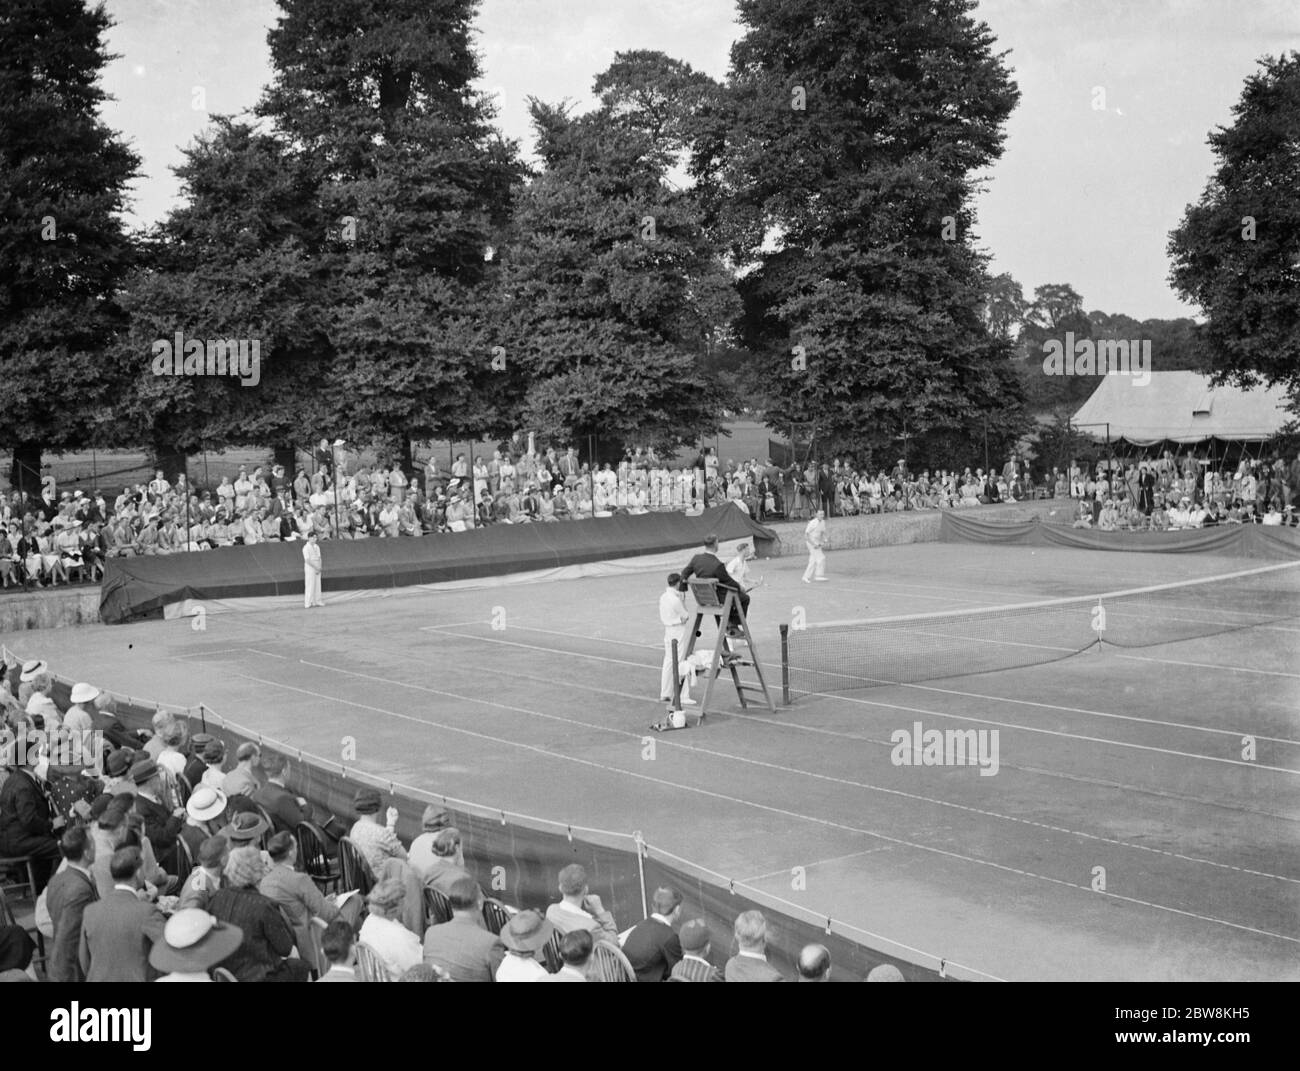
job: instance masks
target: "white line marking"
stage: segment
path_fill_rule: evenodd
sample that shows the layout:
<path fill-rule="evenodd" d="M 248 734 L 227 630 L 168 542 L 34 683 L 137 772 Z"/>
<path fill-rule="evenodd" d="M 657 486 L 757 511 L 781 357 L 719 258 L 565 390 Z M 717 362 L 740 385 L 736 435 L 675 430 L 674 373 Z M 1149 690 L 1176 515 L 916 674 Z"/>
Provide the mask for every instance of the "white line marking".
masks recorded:
<path fill-rule="evenodd" d="M 1284 677 L 1294 679 L 1300 679 L 1300 674 L 1249 668 L 1245 667 L 1175 660 L 1152 657 L 1119 654 L 1115 657 L 1131 660 L 1182 666 L 1213 669 L 1229 672 L 1235 672 Z"/>

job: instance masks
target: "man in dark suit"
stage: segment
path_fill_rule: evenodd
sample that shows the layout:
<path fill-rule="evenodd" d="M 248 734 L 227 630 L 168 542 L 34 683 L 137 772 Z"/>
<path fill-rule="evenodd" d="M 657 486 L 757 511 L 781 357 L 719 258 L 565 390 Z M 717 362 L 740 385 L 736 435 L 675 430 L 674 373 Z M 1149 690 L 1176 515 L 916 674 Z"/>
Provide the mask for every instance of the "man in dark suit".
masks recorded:
<path fill-rule="evenodd" d="M 693 576 L 702 579 L 712 579 L 716 581 L 720 599 L 726 599 L 724 589 L 735 591 L 741 609 L 747 616 L 750 598 L 728 571 L 717 555 L 719 537 L 711 533 L 705 536 L 703 552 L 695 554 L 681 574 L 682 583 L 686 583 Z M 729 634 L 733 634 L 739 626 L 739 618 L 733 614 L 730 624 Z"/>
<path fill-rule="evenodd" d="M 461 877 L 451 884 L 448 895 L 453 914 L 451 921 L 430 926 L 423 937 L 423 962 L 445 969 L 456 982 L 489 982 L 494 980 L 505 954 L 505 947 L 501 939 L 485 928 L 482 917 L 482 894 L 473 878 Z"/>
<path fill-rule="evenodd" d="M 828 517 L 835 516 L 835 481 L 828 466 L 823 463 L 817 475 L 816 491 L 820 508 L 824 510 Z"/>
<path fill-rule="evenodd" d="M 144 886 L 140 872 L 143 861 L 140 848 L 124 847 L 114 853 L 110 866 L 114 887 L 107 897 L 84 908 L 79 951 L 80 966 L 88 982 L 120 981 L 145 982 L 151 977 L 148 959 L 152 944 L 162 940 L 165 918 L 154 904 L 140 899 L 137 893 Z"/>
<path fill-rule="evenodd" d="M 733 932 L 740 951 L 725 964 L 724 977 L 726 982 L 776 982 L 785 981 L 784 977 L 766 961 L 766 924 L 763 915 L 757 909 L 741 913 L 736 920 Z"/>
<path fill-rule="evenodd" d="M 54 933 L 53 944 L 46 967 L 49 980 L 56 982 L 79 982 L 85 979 L 78 959 L 84 912 L 87 906 L 100 900 L 91 867 L 95 851 L 94 839 L 84 827 L 76 826 L 62 836 L 59 847 L 68 866 L 52 878 L 47 889 L 47 907 Z"/>
<path fill-rule="evenodd" d="M 130 777 L 137 787 L 134 808 L 143 820 L 145 836 L 149 839 L 159 864 L 176 874 L 175 857 L 177 843 L 186 813 L 182 806 L 171 810 L 162 800 L 163 792 L 160 771 L 153 759 L 145 758 L 135 763 L 130 769 Z"/>
<path fill-rule="evenodd" d="M 14 754 L 14 771 L 0 787 L 0 854 L 10 857 L 30 856 L 37 895 L 45 888 L 60 856 L 56 835 L 65 823 L 63 817 L 53 812 L 45 793 L 35 776 L 33 769 L 37 759 L 42 737 L 34 735 L 19 743 Z"/>
<path fill-rule="evenodd" d="M 668 978 L 673 968 L 683 957 L 682 947 L 674 928 L 680 917 L 682 896 L 675 888 L 661 887 L 654 892 L 652 903 L 655 910 L 650 917 L 633 928 L 626 938 L 622 947 L 636 974 L 638 982 L 662 982 Z"/>
<path fill-rule="evenodd" d="M 285 786 L 286 759 L 278 753 L 267 751 L 262 754 L 261 767 L 267 778 L 266 782 L 252 793 L 253 801 L 263 807 L 272 820 L 276 832 L 294 832 L 299 822 L 312 821 L 312 813 L 305 800 L 295 796 Z"/>

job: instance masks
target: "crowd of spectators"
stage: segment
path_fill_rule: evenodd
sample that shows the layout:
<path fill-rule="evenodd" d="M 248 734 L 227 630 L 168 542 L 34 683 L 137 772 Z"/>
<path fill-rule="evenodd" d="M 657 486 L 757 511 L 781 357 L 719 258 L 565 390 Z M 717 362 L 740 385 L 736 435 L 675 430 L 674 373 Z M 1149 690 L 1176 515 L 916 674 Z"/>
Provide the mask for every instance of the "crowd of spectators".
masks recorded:
<path fill-rule="evenodd" d="M 355 791 L 350 824 L 318 813 L 289 787 L 293 772 L 285 756 L 246 741 L 231 754 L 221 740 L 195 729 L 186 718 L 160 710 L 148 730 L 129 731 L 115 715 L 113 697 L 80 682 L 60 709 L 44 662 L 6 663 L 0 685 L 4 730 L 0 747 L 0 854 L 15 872 L 0 876 L 34 902 L 31 926 L 0 922 L 0 980 L 105 981 L 377 981 L 828 981 L 831 976 L 830 952 L 819 943 L 803 948 L 789 973 L 768 961 L 766 920 L 758 910 L 742 911 L 729 934 L 719 934 L 670 886 L 654 890 L 649 918 L 619 922 L 591 886 L 585 867 L 572 863 L 557 872 L 555 901 L 542 909 L 506 905 L 488 896 L 465 861 L 463 839 L 447 811 L 432 805 L 424 810 L 421 833 L 406 846 L 395 831 L 398 814 L 372 787 Z M 368 889 L 328 893 L 303 864 L 303 829 L 311 832 L 310 851 L 356 852 Z M 867 980 L 903 981 L 896 967 L 880 967 Z M 43 935 L 43 960 L 30 934 Z"/>
<path fill-rule="evenodd" d="M 762 522 L 780 518 L 807 520 L 820 508 L 828 517 L 968 507 L 1038 498 L 1072 498 L 1080 503 L 1073 523 L 1102 530 L 1183 528 L 1232 523 L 1297 524 L 1295 503 L 1300 500 L 1300 459 L 1242 460 L 1232 473 L 1192 454 L 1149 460 L 1113 461 L 1033 472 L 1024 459 L 1011 455 L 1001 469 L 912 470 L 904 459 L 874 475 L 842 459 L 781 467 L 753 459 L 721 463 L 708 448 L 687 468 L 669 468 L 649 450 L 631 449 L 620 463 L 591 467 L 574 450 L 496 449 L 491 456 L 459 454 L 446 466 L 432 458 L 422 476 L 380 462 L 350 470 L 347 457 L 323 441 L 313 466 L 300 465 L 291 479 L 282 466 L 242 468 L 234 480 L 224 476 L 212 490 L 189 487 L 183 475 L 173 484 L 162 473 L 113 497 L 76 491 L 34 499 L 18 492 L 0 506 L 0 585 L 49 586 L 101 578 L 105 559 L 304 539 L 313 531 L 321 539 L 398 538 L 492 526 L 674 511 L 694 512 L 729 501 Z"/>

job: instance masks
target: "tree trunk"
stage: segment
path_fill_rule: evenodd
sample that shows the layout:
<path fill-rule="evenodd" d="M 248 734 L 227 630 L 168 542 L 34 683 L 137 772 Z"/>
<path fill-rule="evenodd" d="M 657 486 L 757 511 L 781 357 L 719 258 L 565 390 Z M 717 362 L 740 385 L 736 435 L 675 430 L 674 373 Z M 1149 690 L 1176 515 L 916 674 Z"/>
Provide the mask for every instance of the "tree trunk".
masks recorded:
<path fill-rule="evenodd" d="M 399 442 L 399 463 L 401 471 L 410 479 L 414 477 L 416 472 L 412 449 L 412 443 L 409 437 L 403 435 Z"/>
<path fill-rule="evenodd" d="M 188 482 L 187 464 L 188 460 L 186 453 L 171 444 L 162 444 L 154 442 L 153 457 L 154 468 L 163 470 L 164 476 L 168 481 L 174 484 L 177 475 L 186 473 Z"/>
<path fill-rule="evenodd" d="M 40 497 L 42 488 L 41 474 L 42 452 L 40 443 L 32 442 L 19 443 L 14 449 L 9 482 L 14 490 L 27 492 L 31 497 Z"/>
<path fill-rule="evenodd" d="M 297 463 L 297 452 L 293 444 L 275 446 L 273 450 L 274 463 L 283 466 L 286 480 L 291 483 L 296 475 Z"/>

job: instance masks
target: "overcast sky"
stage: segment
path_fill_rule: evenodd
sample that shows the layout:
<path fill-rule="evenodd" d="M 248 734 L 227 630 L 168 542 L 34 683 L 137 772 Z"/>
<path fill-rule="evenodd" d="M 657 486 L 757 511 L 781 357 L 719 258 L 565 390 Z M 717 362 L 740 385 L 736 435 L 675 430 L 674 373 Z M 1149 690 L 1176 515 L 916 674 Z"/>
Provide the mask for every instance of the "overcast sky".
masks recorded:
<path fill-rule="evenodd" d="M 1023 96 L 1008 124 L 1005 154 L 988 175 L 987 190 L 977 201 L 979 243 L 993 256 L 993 270 L 1011 272 L 1030 297 L 1038 284 L 1071 283 L 1087 307 L 1142 318 L 1192 315 L 1168 287 L 1167 237 L 1188 202 L 1198 199 L 1213 165 L 1205 135 L 1231 119 L 1230 110 L 1260 57 L 1300 48 L 1300 4 L 1295 0 L 982 0 L 976 14 L 993 29 Z M 144 176 L 136 185 L 133 222 L 155 222 L 176 204 L 178 185 L 171 169 L 207 119 L 194 105 L 198 86 L 208 113 L 237 113 L 253 105 L 270 76 L 266 33 L 278 15 L 274 0 L 106 0 L 117 26 L 110 32 L 109 48 L 120 56 L 106 71 L 107 119 L 142 155 Z M 738 29 L 731 0 L 484 0 L 477 21 L 485 87 L 499 93 L 501 128 L 531 148 L 525 96 L 590 104 L 592 80 L 621 49 L 659 49 L 722 80 Z M 1105 111 L 1095 109 L 1095 87 L 1103 87 Z"/>

